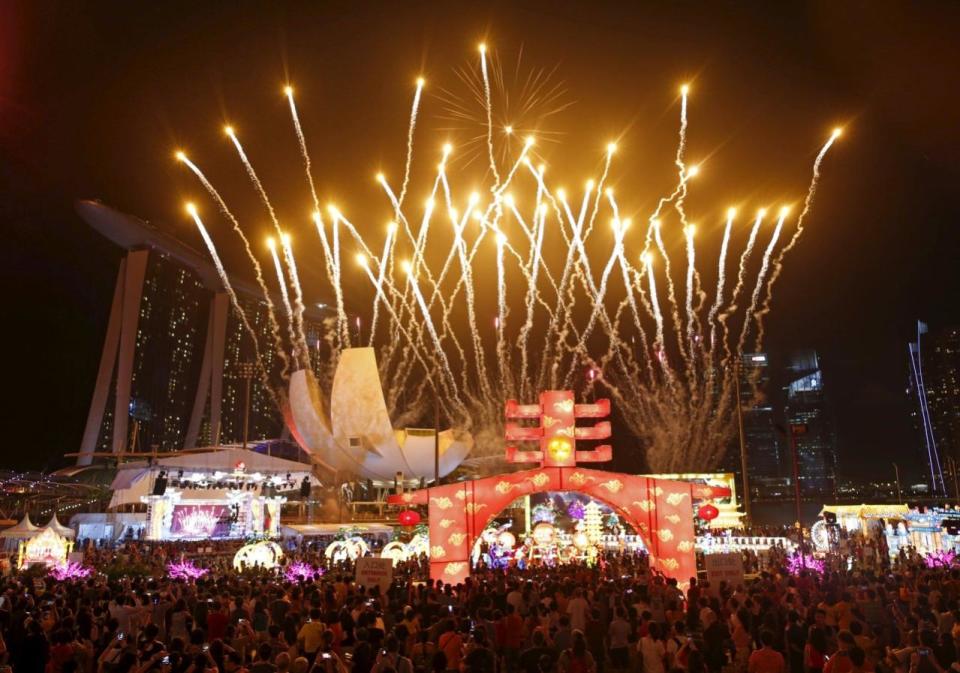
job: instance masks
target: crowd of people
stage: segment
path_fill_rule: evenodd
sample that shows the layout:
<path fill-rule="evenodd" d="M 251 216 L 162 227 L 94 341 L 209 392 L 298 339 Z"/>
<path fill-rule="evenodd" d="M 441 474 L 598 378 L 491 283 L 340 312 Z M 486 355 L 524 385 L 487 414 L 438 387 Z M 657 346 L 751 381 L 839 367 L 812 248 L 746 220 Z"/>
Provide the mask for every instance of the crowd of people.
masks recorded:
<path fill-rule="evenodd" d="M 579 564 L 506 570 L 479 569 L 462 585 L 452 586 L 427 580 L 427 564 L 422 560 L 400 565 L 388 591 L 355 585 L 350 566 L 331 568 L 316 580 L 289 582 L 279 572 L 255 571 L 240 573 L 218 566 L 198 581 L 170 580 L 163 575 L 111 577 L 99 573 L 85 580 L 59 582 L 48 578 L 9 577 L 0 586 L 0 664 L 20 673 L 626 673 L 944 673 L 951 668 L 960 673 L 957 651 L 960 634 L 960 568 L 928 568 L 906 554 L 888 567 L 862 567 L 857 563 L 829 564 L 822 574 L 805 569 L 792 576 L 782 567 L 783 554 L 773 554 L 769 568 L 733 586 L 691 579 L 687 586 L 650 571 L 643 554 L 609 553 L 594 568 Z M 124 552 L 131 559 L 149 556 L 152 563 L 189 551 L 182 547 L 134 544 Z M 106 552 L 93 549 L 91 559 L 102 561 Z"/>

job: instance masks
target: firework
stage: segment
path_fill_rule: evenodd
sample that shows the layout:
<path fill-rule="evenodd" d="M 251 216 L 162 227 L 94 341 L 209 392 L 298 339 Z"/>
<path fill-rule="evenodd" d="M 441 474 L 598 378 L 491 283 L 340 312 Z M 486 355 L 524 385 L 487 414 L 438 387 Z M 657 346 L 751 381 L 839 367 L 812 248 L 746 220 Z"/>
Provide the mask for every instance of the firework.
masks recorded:
<path fill-rule="evenodd" d="M 446 105 L 461 122 L 477 122 L 484 132 L 463 142 L 476 142 L 488 162 L 483 185 L 466 195 L 457 191 L 449 171 L 459 153 L 455 144 L 444 144 L 425 199 L 410 198 L 417 186 L 411 177 L 415 132 L 423 117 L 423 80 L 416 81 L 398 197 L 385 174 L 376 176 L 394 218 L 388 227 L 354 227 L 346 210 L 330 205 L 323 217 L 292 87 L 285 88 L 313 202 L 320 254 L 308 257 L 300 245 L 298 263 L 323 267 L 336 301 L 337 319 L 326 336 L 333 363 L 351 340 L 344 299 L 342 254 L 356 254 L 363 279 L 369 280 L 369 344 L 376 349 L 385 396 L 394 424 L 425 421 L 437 396 L 447 422 L 474 435 L 476 456 L 502 452 L 502 408 L 506 398 L 532 398 L 539 390 L 573 387 L 581 394 L 598 386 L 616 400 L 623 420 L 645 448 L 649 469 L 668 472 L 716 466 L 734 435 L 736 367 L 742 352 L 762 348 L 763 322 L 785 254 L 797 243 L 811 209 L 824 158 L 839 134 L 835 131 L 817 155 L 802 211 L 793 223 L 783 208 L 763 249 L 759 272 L 749 264 L 763 228 L 764 208 L 746 226 L 727 210 L 719 258 L 715 264 L 695 248 L 704 237 L 688 220 L 686 199 L 702 167 L 688 162 L 689 87 L 681 88 L 678 141 L 672 164 L 677 183 L 667 195 L 656 195 L 644 226 L 633 230 L 608 182 L 615 170 L 616 143 L 607 143 L 598 175 L 576 196 L 550 183 L 545 164 L 534 166 L 533 150 L 539 138 L 527 137 L 518 151 L 510 148 L 517 127 L 502 124 L 496 108 L 504 78 L 490 51 L 482 45 L 470 79 L 471 94 Z M 290 241 L 281 237 L 283 255 L 271 252 L 285 308 L 291 364 L 306 367 L 302 293 Z M 226 132 L 275 228 L 283 236 L 272 205 L 233 128 Z M 193 215 L 229 292 L 229 284 L 212 242 L 194 209 Z M 739 257 L 736 285 L 726 298 L 727 255 Z M 715 296 L 709 297 L 702 284 L 700 271 L 717 267 Z M 676 280 L 670 251 L 679 248 L 685 253 L 682 275 Z M 222 214 L 230 213 L 217 191 L 195 170 Z M 595 233 L 608 216 L 613 226 L 612 244 Z M 328 390 L 331 365 L 316 374 Z M 696 218 L 700 223 L 720 218 L 708 210 Z M 736 242 L 748 227 L 750 231 L 743 249 Z M 597 371 L 586 382 L 576 372 Z M 362 294 L 352 291 L 353 306 Z M 513 284 L 518 271 L 523 285 Z"/>

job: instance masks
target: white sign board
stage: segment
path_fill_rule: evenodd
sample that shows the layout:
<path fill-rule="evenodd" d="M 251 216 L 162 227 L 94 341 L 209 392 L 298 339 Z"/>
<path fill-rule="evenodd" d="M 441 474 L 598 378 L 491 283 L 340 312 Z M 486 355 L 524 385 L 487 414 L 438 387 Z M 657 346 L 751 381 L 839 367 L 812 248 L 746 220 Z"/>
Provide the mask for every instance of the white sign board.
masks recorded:
<path fill-rule="evenodd" d="M 386 593 L 393 579 L 393 562 L 391 558 L 362 557 L 357 559 L 356 564 L 356 573 L 355 580 L 356 584 L 366 586 L 368 589 L 374 586 L 379 586 L 382 595 Z"/>
<path fill-rule="evenodd" d="M 716 591 L 721 581 L 725 581 L 730 586 L 735 587 L 744 582 L 744 571 L 741 553 L 731 552 L 733 553 L 714 553 L 705 555 L 704 559 L 707 578 L 712 590 Z"/>

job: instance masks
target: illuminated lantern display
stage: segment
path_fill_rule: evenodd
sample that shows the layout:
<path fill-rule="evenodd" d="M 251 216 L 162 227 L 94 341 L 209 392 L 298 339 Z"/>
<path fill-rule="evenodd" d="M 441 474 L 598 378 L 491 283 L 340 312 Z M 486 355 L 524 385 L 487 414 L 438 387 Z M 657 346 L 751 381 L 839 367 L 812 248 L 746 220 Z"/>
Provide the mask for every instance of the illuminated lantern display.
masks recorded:
<path fill-rule="evenodd" d="M 588 540 L 591 545 L 597 545 L 601 543 L 603 534 L 603 527 L 602 512 L 600 507 L 595 501 L 591 500 L 587 505 L 585 509 L 585 515 L 583 521 L 583 530 Z"/>
<path fill-rule="evenodd" d="M 347 560 L 354 560 L 369 553 L 369 547 L 362 537 L 353 537 L 346 540 L 336 540 L 328 545 L 324 553 L 326 558 L 335 563 Z"/>
<path fill-rule="evenodd" d="M 402 525 L 408 527 L 416 526 L 421 520 L 420 514 L 414 510 L 406 510 L 399 513 L 398 518 L 398 522 Z"/>
<path fill-rule="evenodd" d="M 273 541 L 260 541 L 242 547 L 234 556 L 233 565 L 236 570 L 241 571 L 245 568 L 255 568 L 271 569 L 277 566 L 283 555 L 281 547 Z"/>
<path fill-rule="evenodd" d="M 46 528 L 41 533 L 26 541 L 20 543 L 18 559 L 18 567 L 23 569 L 35 564 L 42 564 L 52 568 L 66 565 L 68 555 L 72 549 L 73 543 L 55 532 L 50 528 Z"/>
<path fill-rule="evenodd" d="M 534 541 L 541 546 L 548 546 L 552 544 L 555 538 L 556 533 L 553 525 L 548 523 L 538 523 L 533 529 L 532 533 Z"/>
<path fill-rule="evenodd" d="M 397 541 L 392 541 L 384 546 L 381 551 L 380 556 L 382 558 L 390 558 L 394 566 L 401 562 L 405 561 L 410 557 L 404 543 Z"/>
<path fill-rule="evenodd" d="M 547 449 L 550 459 L 559 464 L 565 464 L 570 460 L 572 453 L 572 445 L 569 439 L 562 437 L 554 437 L 548 443 Z"/>
<path fill-rule="evenodd" d="M 577 531 L 573 536 L 572 540 L 574 545 L 578 550 L 582 551 L 586 549 L 590 546 L 590 541 L 586 533 L 582 531 Z"/>
<path fill-rule="evenodd" d="M 702 506 L 698 509 L 697 516 L 701 519 L 708 522 L 716 519 L 719 515 L 719 511 L 717 507 L 709 503 Z"/>
<path fill-rule="evenodd" d="M 502 531 L 497 538 L 497 543 L 505 549 L 513 549 L 516 543 L 516 539 L 513 533 L 509 531 Z"/>

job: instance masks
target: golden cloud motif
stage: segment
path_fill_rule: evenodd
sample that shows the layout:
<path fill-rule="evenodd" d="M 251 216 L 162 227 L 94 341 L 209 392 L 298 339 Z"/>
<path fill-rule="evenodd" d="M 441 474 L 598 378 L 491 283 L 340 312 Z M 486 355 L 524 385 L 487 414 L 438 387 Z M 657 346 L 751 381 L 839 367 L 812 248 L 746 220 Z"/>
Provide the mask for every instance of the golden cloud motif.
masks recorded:
<path fill-rule="evenodd" d="M 555 431 L 555 436 L 574 437 L 575 431 L 573 427 L 567 426 L 569 427 L 560 428 Z"/>
<path fill-rule="evenodd" d="M 405 503 L 409 503 L 413 501 L 413 494 L 411 493 L 406 493 L 402 494 L 401 498 Z"/>
<path fill-rule="evenodd" d="M 580 472 L 574 472 L 568 479 L 569 482 L 577 486 L 581 486 L 590 481 L 592 481 L 596 478 L 592 477 L 588 477 Z"/>
<path fill-rule="evenodd" d="M 694 547 L 694 543 L 688 540 L 681 540 L 677 545 L 678 551 L 683 552 L 687 552 L 691 551 Z"/>
<path fill-rule="evenodd" d="M 436 505 L 440 510 L 446 510 L 452 507 L 453 503 L 450 498 L 444 496 L 439 498 L 435 497 L 431 499 Z"/>
<path fill-rule="evenodd" d="M 546 473 L 541 472 L 536 474 L 531 477 L 526 478 L 526 480 L 530 481 L 535 487 L 540 488 L 550 482 L 550 478 Z"/>
<path fill-rule="evenodd" d="M 679 566 L 679 562 L 674 558 L 666 558 L 664 559 L 660 559 L 659 563 L 663 567 L 669 570 L 676 570 Z"/>
<path fill-rule="evenodd" d="M 632 505 L 634 505 L 643 511 L 646 512 L 656 509 L 656 505 L 655 501 L 651 500 L 646 500 L 642 501 L 633 501 Z"/>
<path fill-rule="evenodd" d="M 444 547 L 440 545 L 434 545 L 431 549 L 431 556 L 437 558 L 444 557 L 446 554 Z"/>
<path fill-rule="evenodd" d="M 611 493 L 618 493 L 624 488 L 624 484 L 618 479 L 614 479 L 609 481 L 601 483 L 600 486 L 604 487 Z"/>
<path fill-rule="evenodd" d="M 461 573 L 466 564 L 465 562 L 451 562 L 445 565 L 444 574 L 452 576 L 456 575 Z"/>
<path fill-rule="evenodd" d="M 466 496 L 467 496 L 466 491 L 465 489 L 461 489 L 457 491 L 456 490 L 455 497 L 459 500 L 465 500 Z"/>
<path fill-rule="evenodd" d="M 675 506 L 680 504 L 689 494 L 687 493 L 672 493 L 667 496 L 666 500 L 668 504 Z"/>
<path fill-rule="evenodd" d="M 553 406 L 555 410 L 559 412 L 568 414 L 573 412 L 574 407 L 574 403 L 572 399 L 566 399 L 561 401 L 555 402 Z"/>
<path fill-rule="evenodd" d="M 498 482 L 495 488 L 496 491 L 501 494 L 507 494 L 514 488 L 514 484 L 504 480 L 499 482 Z"/>
<path fill-rule="evenodd" d="M 448 519 L 442 519 L 442 520 L 438 522 L 439 526 L 440 526 L 445 529 L 449 528 L 449 527 L 455 523 L 454 520 Z"/>
<path fill-rule="evenodd" d="M 465 506 L 467 513 L 471 515 L 480 510 L 487 507 L 487 503 L 467 503 Z"/>
<path fill-rule="evenodd" d="M 662 542 L 667 542 L 675 538 L 672 530 L 668 529 L 661 529 L 657 531 L 657 535 Z"/>
<path fill-rule="evenodd" d="M 542 426 L 547 429 L 551 428 L 555 424 L 561 421 L 550 416 L 544 415 L 542 419 Z"/>
<path fill-rule="evenodd" d="M 448 539 L 448 543 L 452 545 L 457 546 L 462 544 L 466 538 L 466 534 L 458 532 L 450 535 Z"/>
<path fill-rule="evenodd" d="M 681 519 L 679 515 L 675 514 L 670 514 L 664 517 L 666 520 L 675 525 L 680 523 Z"/>

